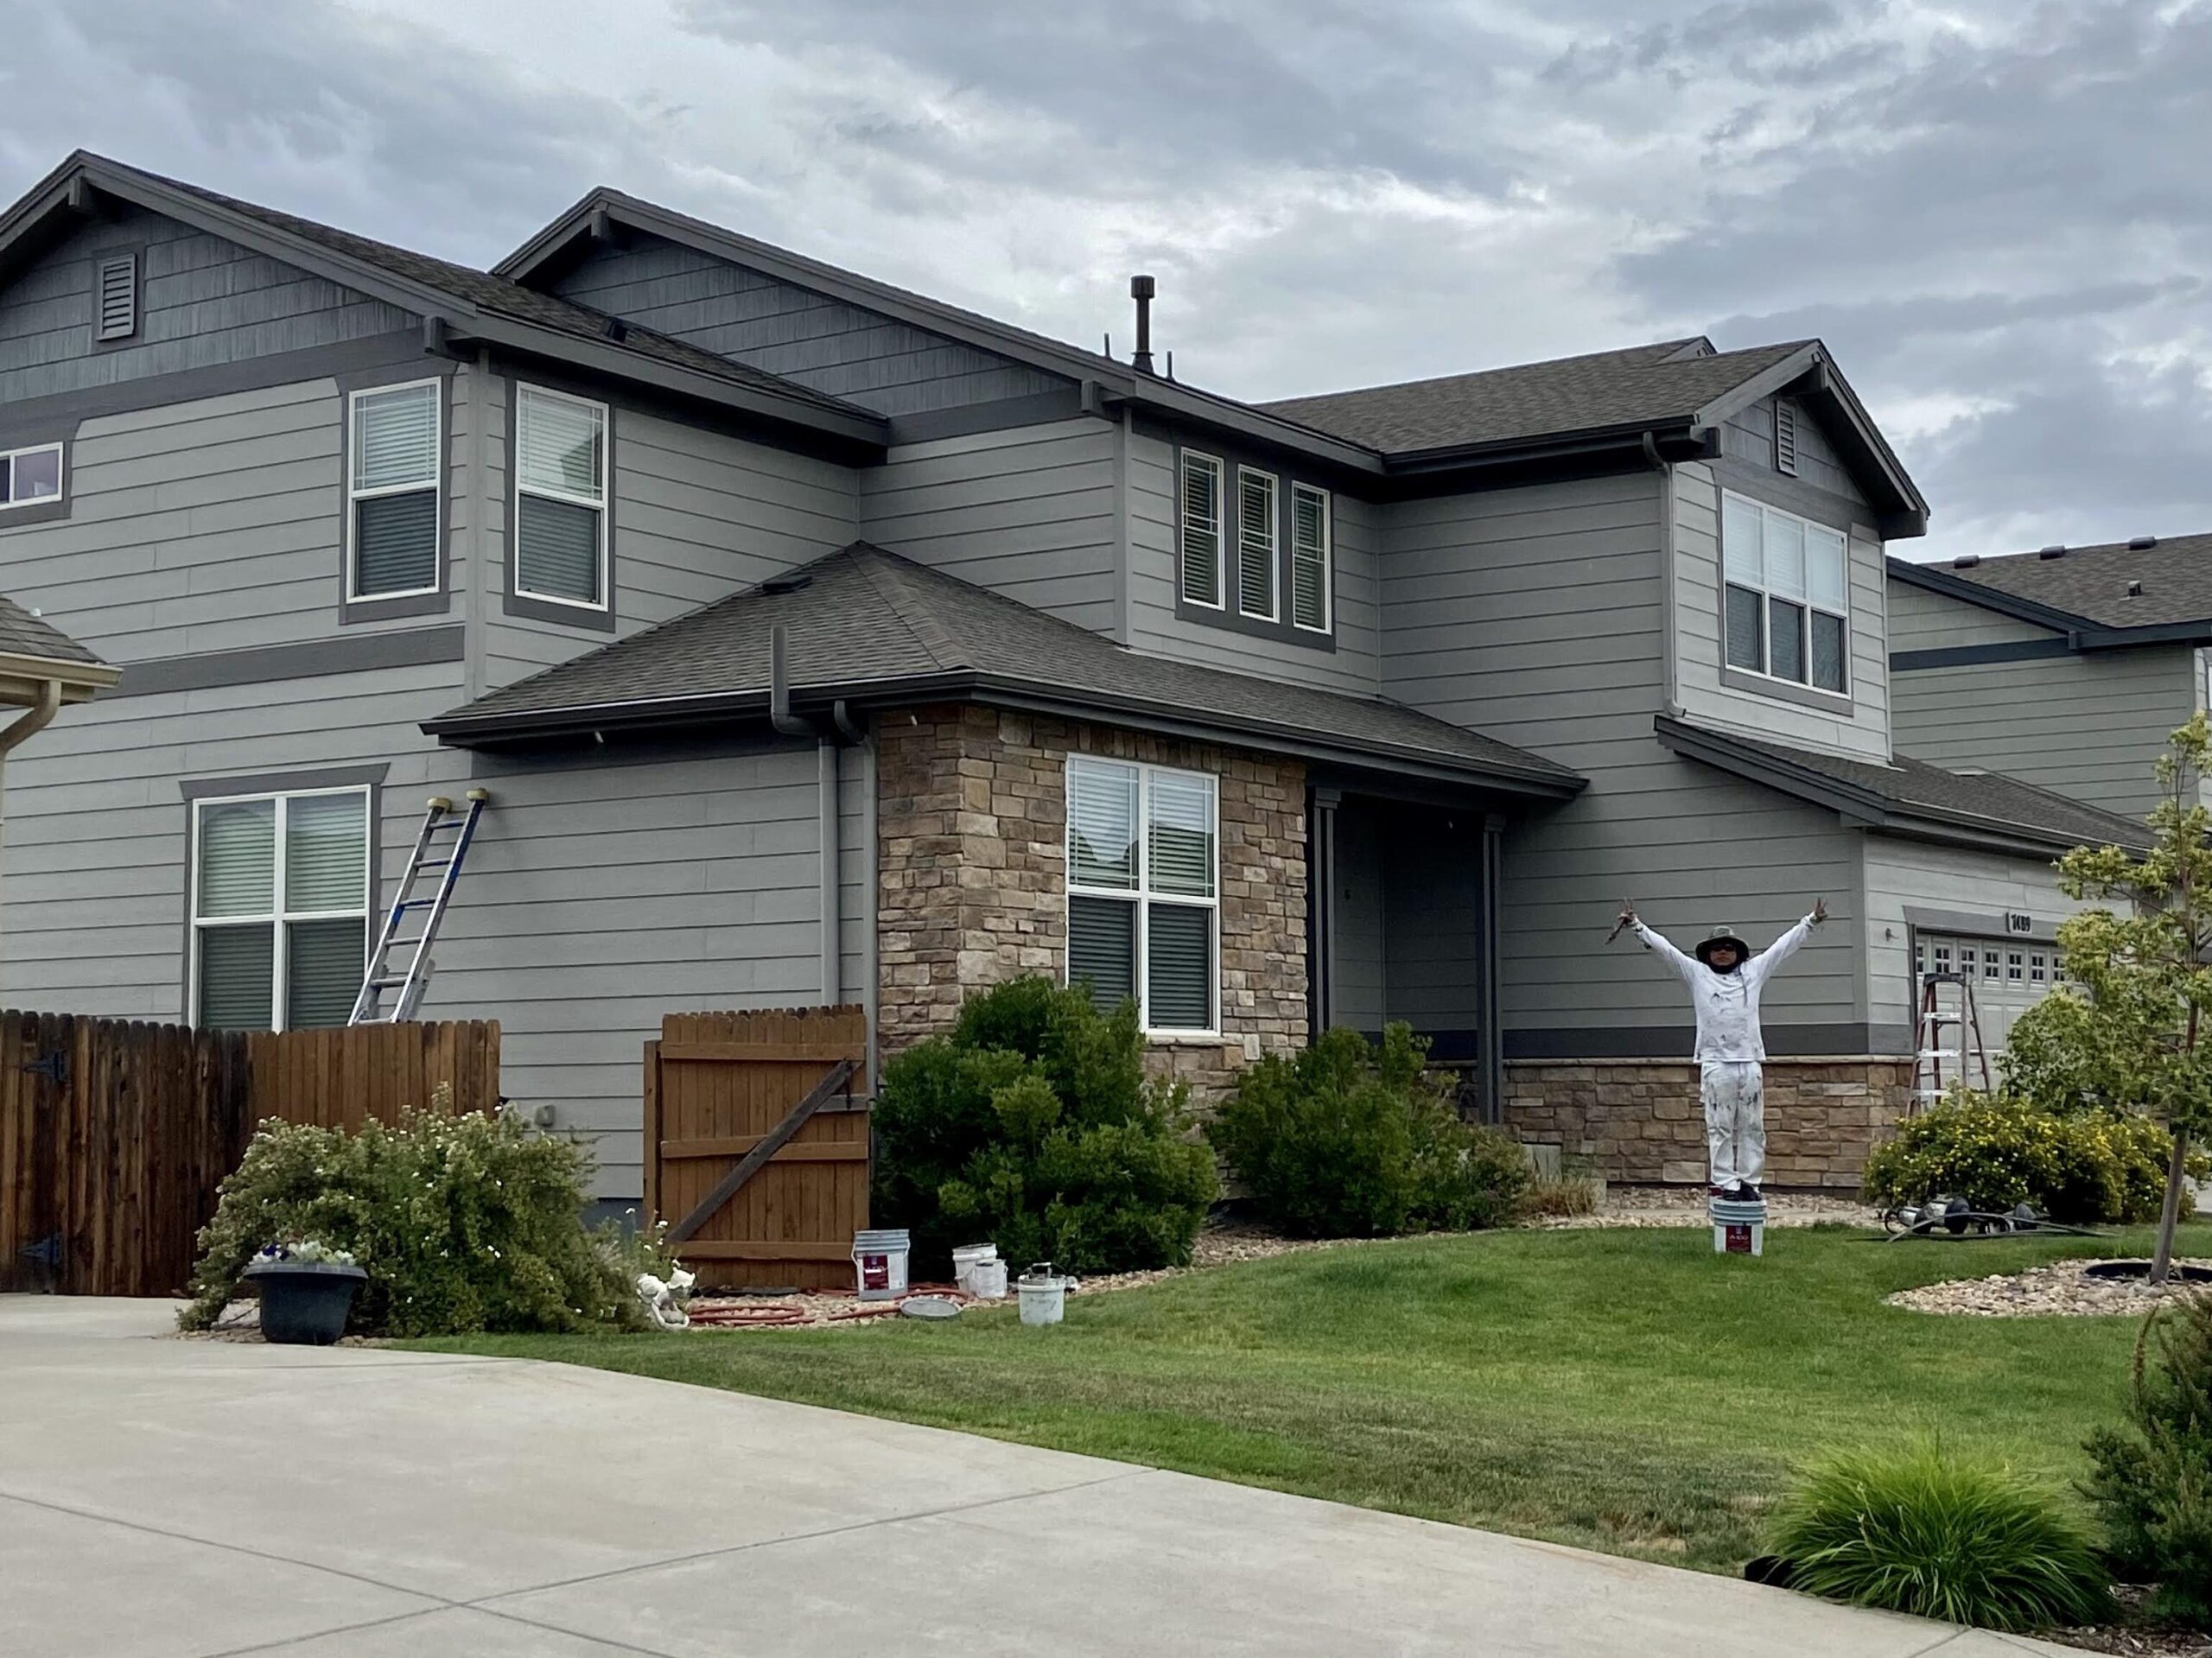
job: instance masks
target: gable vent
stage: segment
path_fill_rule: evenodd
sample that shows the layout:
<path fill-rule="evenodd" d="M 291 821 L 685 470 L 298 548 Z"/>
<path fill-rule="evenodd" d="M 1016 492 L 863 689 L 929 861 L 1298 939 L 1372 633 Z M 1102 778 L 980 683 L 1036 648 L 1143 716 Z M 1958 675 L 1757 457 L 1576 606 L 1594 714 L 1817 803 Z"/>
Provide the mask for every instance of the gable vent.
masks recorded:
<path fill-rule="evenodd" d="M 2042 559 L 2049 560 L 2063 557 L 2068 549 L 2064 543 L 2052 543 L 2045 546 L 2039 549 L 2037 556 Z"/>
<path fill-rule="evenodd" d="M 2130 538 L 2126 544 L 2129 550 L 2143 550 L 2151 549 L 2158 545 L 2158 537 L 2154 535 L 2140 535 Z"/>
<path fill-rule="evenodd" d="M 1955 556 L 1953 562 L 1953 569 L 1967 569 L 1976 568 L 1980 561 L 1980 556 L 1977 554 L 1967 554 Z"/>
<path fill-rule="evenodd" d="M 1775 461 L 1777 472 L 1795 477 L 1798 473 L 1797 457 L 1797 428 L 1796 413 L 1794 403 L 1785 399 L 1777 398 L 1775 404 Z"/>
<path fill-rule="evenodd" d="M 127 254 L 102 260 L 98 266 L 96 291 L 97 340 L 104 341 L 130 337 L 137 332 L 137 269 L 136 254 Z"/>

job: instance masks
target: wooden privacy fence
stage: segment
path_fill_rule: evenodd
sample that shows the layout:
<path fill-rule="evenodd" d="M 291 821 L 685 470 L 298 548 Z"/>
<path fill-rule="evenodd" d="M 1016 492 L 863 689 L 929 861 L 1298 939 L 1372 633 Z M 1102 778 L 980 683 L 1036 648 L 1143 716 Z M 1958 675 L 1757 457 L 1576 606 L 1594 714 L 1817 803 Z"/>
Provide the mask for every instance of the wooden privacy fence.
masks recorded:
<path fill-rule="evenodd" d="M 677 1254 L 708 1286 L 824 1288 L 851 1284 L 853 1234 L 868 1225 L 870 1177 L 867 1014 L 861 1007 L 843 1006 L 773 1011 L 667 1015 L 659 1040 L 645 1044 L 644 1194 L 648 1216 L 669 1223 Z"/>
<path fill-rule="evenodd" d="M 395 1121 L 405 1106 L 428 1106 L 438 1083 L 450 1083 L 454 1111 L 490 1110 L 498 1106 L 499 1030 L 496 1024 L 409 1024 L 276 1033 L 219 1032 L 77 1016 L 0 1012 L 0 1289 L 50 1287 L 68 1294 L 164 1295 L 181 1290 L 189 1275 L 196 1232 L 213 1215 L 219 1181 L 238 1165 L 256 1123 L 267 1118 L 355 1128 L 370 1119 Z"/>

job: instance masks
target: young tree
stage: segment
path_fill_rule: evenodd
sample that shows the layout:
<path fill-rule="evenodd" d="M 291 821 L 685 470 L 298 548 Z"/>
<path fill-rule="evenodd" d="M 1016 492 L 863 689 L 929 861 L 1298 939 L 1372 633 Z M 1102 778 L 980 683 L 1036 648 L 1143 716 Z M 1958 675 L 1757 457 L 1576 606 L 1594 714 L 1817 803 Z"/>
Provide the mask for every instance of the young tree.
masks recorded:
<path fill-rule="evenodd" d="M 2212 814 L 2200 800 L 2200 781 L 2212 765 L 2212 725 L 2201 711 L 2171 735 L 2156 765 L 2163 797 L 2149 816 L 2152 848 L 2141 857 L 2118 847 L 2076 848 L 2057 864 L 2061 886 L 2075 899 L 2115 901 L 2123 907 L 2088 909 L 2063 923 L 2057 932 L 2067 971 L 2084 992 L 2080 1008 L 2052 1007 L 2026 1060 L 2034 1070 L 2069 1067 L 2089 1091 L 2113 1103 L 2147 1112 L 2171 1128 L 2173 1145 L 2151 1282 L 2165 1281 L 2184 1194 L 2190 1142 L 2212 1134 L 2212 1042 L 2200 1042 L 2212 991 Z"/>

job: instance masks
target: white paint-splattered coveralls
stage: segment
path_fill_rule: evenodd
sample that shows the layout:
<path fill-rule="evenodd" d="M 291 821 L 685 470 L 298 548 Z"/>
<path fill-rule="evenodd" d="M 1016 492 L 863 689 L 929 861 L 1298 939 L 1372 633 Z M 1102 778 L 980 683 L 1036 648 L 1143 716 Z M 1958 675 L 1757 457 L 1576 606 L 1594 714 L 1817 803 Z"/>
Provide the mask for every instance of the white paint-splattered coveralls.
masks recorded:
<path fill-rule="evenodd" d="M 1636 920 L 1633 930 L 1643 944 L 1669 963 L 1691 990 L 1696 1017 L 1695 1058 L 1700 1064 L 1700 1093 L 1707 1134 L 1711 1185 L 1726 1189 L 1741 1181 L 1756 1185 L 1764 1171 L 1765 1138 L 1761 1065 L 1765 1057 L 1758 1007 L 1764 983 L 1805 941 L 1815 921 L 1809 914 L 1764 950 L 1724 974 L 1681 950 L 1659 933 Z"/>

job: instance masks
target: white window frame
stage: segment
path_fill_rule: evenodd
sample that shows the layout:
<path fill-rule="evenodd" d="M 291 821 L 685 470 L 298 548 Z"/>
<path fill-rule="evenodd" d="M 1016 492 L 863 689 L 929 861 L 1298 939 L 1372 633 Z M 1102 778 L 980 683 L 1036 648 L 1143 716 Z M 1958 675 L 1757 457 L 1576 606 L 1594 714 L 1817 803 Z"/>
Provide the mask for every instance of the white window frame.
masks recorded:
<path fill-rule="evenodd" d="M 1225 610 L 1229 566 L 1232 550 L 1226 511 L 1228 470 L 1220 456 L 1193 449 L 1183 449 L 1179 454 L 1176 468 L 1176 575 L 1178 599 L 1186 605 L 1217 611 Z M 1189 592 L 1185 558 L 1186 512 L 1185 473 L 1193 465 L 1211 472 L 1214 486 L 1214 535 L 1216 544 L 1212 596 L 1209 599 L 1193 598 Z"/>
<path fill-rule="evenodd" d="M 609 613 L 612 600 L 608 555 L 608 502 L 613 488 L 611 408 L 606 403 L 531 384 L 517 383 L 515 450 L 511 459 L 515 481 L 512 506 L 511 550 L 512 589 L 516 596 L 597 614 Z M 531 589 L 524 584 L 520 543 L 521 501 L 524 494 L 592 511 L 597 514 L 597 601 L 587 600 Z M 524 402 L 536 397 L 561 402 L 598 411 L 601 489 L 597 499 L 571 492 L 524 483 L 523 424 Z"/>
<path fill-rule="evenodd" d="M 1281 475 L 1264 468 L 1243 465 L 1236 467 L 1236 500 L 1230 520 L 1234 525 L 1234 565 L 1236 578 L 1237 614 L 1244 619 L 1273 624 L 1280 621 L 1281 613 L 1282 497 Z M 1243 576 L 1244 548 L 1243 486 L 1246 477 L 1266 480 L 1270 509 L 1268 518 L 1268 607 L 1265 612 L 1250 608 L 1247 602 Z"/>
<path fill-rule="evenodd" d="M 289 924 L 297 922 L 360 919 L 363 924 L 363 977 L 366 977 L 369 953 L 376 942 L 368 922 L 374 909 L 374 791 L 369 785 L 346 785 L 198 797 L 194 800 L 189 852 L 190 935 L 188 948 L 187 1019 L 195 1027 L 200 1023 L 200 936 L 203 931 L 238 926 L 270 926 L 272 930 L 271 1030 L 281 1032 L 289 1028 Z M 363 903 L 359 908 L 292 912 L 285 907 L 285 866 L 289 803 L 301 798 L 353 795 L 362 800 L 364 831 Z M 273 801 L 271 911 L 247 915 L 203 918 L 200 913 L 203 825 L 207 808 Z"/>
<path fill-rule="evenodd" d="M 1853 697 L 1853 651 L 1856 623 L 1851 611 L 1852 540 L 1849 533 L 1735 492 L 1723 491 L 1721 502 L 1719 570 L 1720 592 L 1720 664 L 1726 671 L 1845 702 Z M 1802 534 L 1815 530 L 1842 540 L 1842 610 L 1812 600 L 1808 579 L 1804 595 L 1777 593 L 1769 585 L 1764 555 L 1765 534 L 1764 519 L 1777 518 L 1797 525 Z M 1732 500 L 1761 515 L 1762 568 L 1758 585 L 1754 586 L 1729 571 L 1726 537 L 1727 503 Z M 1759 594 L 1762 668 L 1746 668 L 1728 659 L 1728 591 L 1732 588 Z M 1805 612 L 1802 655 L 1807 677 L 1798 679 L 1773 673 L 1772 607 L 1777 599 Z M 1840 662 L 1844 681 L 1840 689 L 1820 685 L 1812 681 L 1812 613 L 1817 613 L 1840 620 L 1844 627 Z M 1810 565 L 1808 537 L 1807 563 Z"/>
<path fill-rule="evenodd" d="M 1221 842 L 1219 778 L 1213 773 L 1090 755 L 1071 754 L 1065 764 L 1065 883 L 1067 896 L 1107 899 L 1135 905 L 1133 980 L 1141 1028 L 1147 1037 L 1165 1040 L 1219 1040 L 1223 976 L 1220 934 Z M 1155 902 L 1166 905 L 1205 909 L 1210 912 L 1209 1018 L 1206 1027 L 1156 1026 L 1152 1023 L 1148 980 L 1150 910 Z M 1087 767 L 1136 773 L 1136 885 L 1129 889 L 1084 885 L 1075 878 L 1074 778 Z M 1162 776 L 1204 783 L 1212 805 L 1211 896 L 1152 892 L 1149 852 L 1152 797 L 1155 778 Z M 1072 950 L 1061 977 L 1071 984 Z"/>
<path fill-rule="evenodd" d="M 66 442 L 58 441 L 26 445 L 14 449 L 0 450 L 0 460 L 12 462 L 19 456 L 53 453 L 56 458 L 57 489 L 55 494 L 13 499 L 13 466 L 10 467 L 9 497 L 0 499 L 0 511 L 48 505 L 61 501 L 67 496 L 67 484 Z"/>
<path fill-rule="evenodd" d="M 1288 609 L 1293 626 L 1299 631 L 1326 636 L 1333 631 L 1333 498 L 1331 491 L 1294 480 L 1291 488 L 1290 518 L 1290 571 Z M 1296 592 L 1300 555 L 1298 542 L 1298 503 L 1300 496 L 1314 498 L 1319 503 L 1321 535 L 1319 551 L 1321 618 L 1319 626 L 1297 621 Z"/>
<path fill-rule="evenodd" d="M 349 606 L 367 605 L 442 592 L 444 530 L 445 390 L 443 379 L 434 378 L 359 388 L 349 393 L 346 435 L 346 601 Z M 419 492 L 428 489 L 434 501 L 433 580 L 428 586 L 367 594 L 361 590 L 357 555 L 358 501 Z M 365 398 L 423 387 L 433 387 L 433 471 L 429 482 L 360 488 L 354 480 L 360 441 L 359 407 Z"/>

